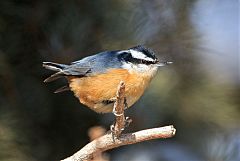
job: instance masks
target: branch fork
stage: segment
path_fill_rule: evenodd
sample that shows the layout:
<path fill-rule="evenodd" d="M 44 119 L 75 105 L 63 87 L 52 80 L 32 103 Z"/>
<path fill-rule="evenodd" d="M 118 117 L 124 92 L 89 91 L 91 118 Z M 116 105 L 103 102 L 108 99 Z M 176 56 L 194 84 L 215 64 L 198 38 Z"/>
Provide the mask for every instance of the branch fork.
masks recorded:
<path fill-rule="evenodd" d="M 168 126 L 161 127 L 143 130 L 136 132 L 124 134 L 122 134 L 122 132 L 127 125 L 131 122 L 131 120 L 127 118 L 125 118 L 124 113 L 124 109 L 126 104 L 125 95 L 125 85 L 123 81 L 121 81 L 118 87 L 117 93 L 116 96 L 116 100 L 114 104 L 113 112 L 115 115 L 116 122 L 115 123 L 111 128 L 112 133 L 108 133 L 90 142 L 77 152 L 71 156 L 65 159 L 61 160 L 62 161 L 88 161 L 92 160 L 95 154 L 99 153 L 118 147 L 125 145 L 134 144 L 136 143 L 154 139 L 165 138 L 169 138 L 174 136 L 176 132 L 176 130 L 172 125 Z"/>
<path fill-rule="evenodd" d="M 124 111 L 126 103 L 125 92 L 125 85 L 123 81 L 121 81 L 118 87 L 118 89 L 116 95 L 116 100 L 114 104 L 113 111 L 114 114 L 116 118 L 115 119 L 116 121 L 114 125 L 110 127 L 112 128 L 111 129 L 113 136 L 119 137 L 124 129 L 126 125 L 126 120 L 124 115 Z"/>

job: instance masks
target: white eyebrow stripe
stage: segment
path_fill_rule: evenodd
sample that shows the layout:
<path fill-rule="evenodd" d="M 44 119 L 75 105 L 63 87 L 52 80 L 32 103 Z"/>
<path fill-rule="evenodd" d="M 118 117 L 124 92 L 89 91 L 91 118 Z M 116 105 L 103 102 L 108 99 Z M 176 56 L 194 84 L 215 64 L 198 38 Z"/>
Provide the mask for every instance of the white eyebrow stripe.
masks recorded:
<path fill-rule="evenodd" d="M 129 50 L 122 50 L 117 52 L 120 54 L 125 52 L 129 53 Z"/>
<path fill-rule="evenodd" d="M 155 61 L 153 59 L 148 57 L 144 54 L 141 52 L 134 50 L 130 49 L 130 52 L 133 58 L 146 60 L 149 61 Z"/>

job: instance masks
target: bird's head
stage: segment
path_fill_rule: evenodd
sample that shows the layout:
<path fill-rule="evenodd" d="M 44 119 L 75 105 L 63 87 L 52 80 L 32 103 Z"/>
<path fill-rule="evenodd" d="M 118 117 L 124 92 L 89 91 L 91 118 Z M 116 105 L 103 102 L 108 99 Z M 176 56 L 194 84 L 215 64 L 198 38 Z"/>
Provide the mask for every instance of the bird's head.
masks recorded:
<path fill-rule="evenodd" d="M 140 45 L 133 47 L 128 49 L 128 50 L 119 51 L 120 54 L 119 57 L 121 60 L 123 64 L 123 66 L 122 67 L 131 71 L 141 72 L 144 73 L 148 73 L 152 75 L 154 75 L 156 72 L 158 68 L 158 67 L 167 65 L 173 63 L 171 62 L 160 62 L 153 51 L 152 50 L 141 45 Z"/>

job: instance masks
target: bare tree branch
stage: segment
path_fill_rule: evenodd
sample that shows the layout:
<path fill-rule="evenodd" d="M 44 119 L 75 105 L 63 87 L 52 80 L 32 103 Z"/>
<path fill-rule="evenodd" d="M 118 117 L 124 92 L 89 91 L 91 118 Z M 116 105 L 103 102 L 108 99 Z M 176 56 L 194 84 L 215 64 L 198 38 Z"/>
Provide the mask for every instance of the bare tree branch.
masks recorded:
<path fill-rule="evenodd" d="M 119 137 L 121 133 L 124 129 L 125 125 L 125 118 L 124 114 L 125 100 L 125 85 L 123 81 L 121 81 L 118 87 L 118 89 L 116 95 L 116 100 L 114 104 L 114 113 L 116 118 L 116 122 L 114 126 L 113 132 L 115 136 Z"/>
<path fill-rule="evenodd" d="M 112 130 L 112 132 L 108 133 L 101 137 L 94 140 L 86 145 L 81 149 L 77 152 L 71 156 L 61 161 L 87 161 L 92 159 L 95 155 L 108 150 L 111 149 L 121 146 L 125 145 L 132 144 L 148 140 L 156 139 L 161 138 L 169 138 L 175 135 L 176 131 L 176 130 L 172 125 L 170 126 L 161 127 L 143 130 L 137 132 L 125 134 L 122 134 L 126 122 L 124 114 L 125 100 L 125 86 L 124 82 L 121 81 L 118 88 L 116 96 L 116 101 L 114 105 L 114 111 L 116 118 L 116 122 Z"/>
<path fill-rule="evenodd" d="M 156 139 L 161 138 L 169 138 L 175 135 L 176 129 L 171 125 L 172 126 L 167 126 L 163 127 L 148 129 L 139 131 L 134 133 L 122 134 L 119 138 L 113 139 L 112 134 L 110 133 L 103 136 L 89 143 L 76 153 L 73 155 L 61 161 L 79 161 L 88 160 L 92 158 L 94 153 L 98 152 L 102 152 L 111 149 L 121 146 L 125 145 L 132 144 L 148 140 Z"/>

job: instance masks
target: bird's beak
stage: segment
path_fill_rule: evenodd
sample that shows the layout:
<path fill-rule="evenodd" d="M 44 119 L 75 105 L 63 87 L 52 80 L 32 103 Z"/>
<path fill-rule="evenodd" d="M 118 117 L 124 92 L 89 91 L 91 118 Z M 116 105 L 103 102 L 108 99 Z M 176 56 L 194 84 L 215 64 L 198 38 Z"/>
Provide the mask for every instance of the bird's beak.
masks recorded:
<path fill-rule="evenodd" d="M 172 64 L 174 62 L 167 61 L 165 62 L 160 62 L 156 64 L 158 67 L 159 67 Z"/>

